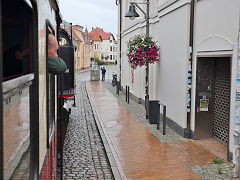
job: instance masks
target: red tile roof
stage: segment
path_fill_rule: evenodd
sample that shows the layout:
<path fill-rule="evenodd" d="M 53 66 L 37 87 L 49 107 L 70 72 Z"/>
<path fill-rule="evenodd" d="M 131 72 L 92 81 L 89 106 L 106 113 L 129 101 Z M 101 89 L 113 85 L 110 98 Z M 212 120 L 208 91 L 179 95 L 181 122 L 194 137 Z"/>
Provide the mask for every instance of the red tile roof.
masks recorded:
<path fill-rule="evenodd" d="M 95 32 L 91 31 L 89 34 L 93 41 L 101 41 L 102 40 L 98 31 L 93 31 Z"/>
<path fill-rule="evenodd" d="M 110 37 L 112 36 L 112 33 L 109 32 L 107 33 L 102 30 L 104 29 L 102 29 L 98 27 L 94 29 L 89 33 L 92 38 L 93 41 L 100 41 L 99 39 L 107 40 L 111 38 Z"/>

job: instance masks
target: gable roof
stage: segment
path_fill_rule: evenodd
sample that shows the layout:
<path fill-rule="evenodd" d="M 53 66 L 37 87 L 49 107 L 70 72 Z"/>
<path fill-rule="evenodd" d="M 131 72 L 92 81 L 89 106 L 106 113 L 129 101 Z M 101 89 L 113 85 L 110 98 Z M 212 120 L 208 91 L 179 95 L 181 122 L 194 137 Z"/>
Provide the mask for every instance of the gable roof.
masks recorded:
<path fill-rule="evenodd" d="M 98 27 L 94 29 L 89 33 L 92 38 L 93 41 L 100 41 L 101 39 L 104 40 L 109 40 L 112 35 L 112 33 L 108 32 L 104 32 L 103 29 L 102 29 Z"/>
<path fill-rule="evenodd" d="M 82 41 L 73 28 L 72 32 L 72 36 L 74 40 L 78 40 Z"/>

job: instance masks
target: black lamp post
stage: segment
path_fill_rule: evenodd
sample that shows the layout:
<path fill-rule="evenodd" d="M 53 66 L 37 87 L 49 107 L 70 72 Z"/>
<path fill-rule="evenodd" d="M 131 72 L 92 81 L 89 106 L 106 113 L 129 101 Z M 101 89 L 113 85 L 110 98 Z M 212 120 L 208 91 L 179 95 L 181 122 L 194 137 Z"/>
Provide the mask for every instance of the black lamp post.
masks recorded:
<path fill-rule="evenodd" d="M 150 4 L 149 0 L 145 0 L 145 2 L 144 3 L 140 3 L 130 2 L 130 5 L 128 13 L 124 16 L 126 17 L 130 17 L 128 18 L 133 19 L 136 17 L 139 17 L 139 15 L 135 10 L 135 6 L 140 9 L 143 14 L 145 15 L 146 23 L 146 35 L 148 38 L 149 34 L 149 4 Z M 145 103 L 146 115 L 147 120 L 149 116 L 149 64 L 147 64 L 146 69 L 146 75 L 145 94 Z M 137 4 L 146 4 L 146 14 L 142 9 L 142 8 Z"/>

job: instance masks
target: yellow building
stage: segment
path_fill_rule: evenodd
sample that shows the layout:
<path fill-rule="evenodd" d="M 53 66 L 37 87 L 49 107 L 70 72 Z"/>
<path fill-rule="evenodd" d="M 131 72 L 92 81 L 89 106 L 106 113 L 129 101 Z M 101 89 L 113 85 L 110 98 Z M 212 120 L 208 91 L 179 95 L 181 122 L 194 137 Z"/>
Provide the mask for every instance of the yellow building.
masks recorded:
<path fill-rule="evenodd" d="M 77 49 L 75 54 L 77 70 L 88 68 L 90 67 L 91 62 L 92 46 L 90 39 L 90 37 L 86 28 L 85 32 L 83 32 L 83 27 L 78 25 L 74 25 L 76 26 L 73 26 L 73 38 L 75 35 L 76 40 L 73 42 L 77 41 L 76 42 Z"/>

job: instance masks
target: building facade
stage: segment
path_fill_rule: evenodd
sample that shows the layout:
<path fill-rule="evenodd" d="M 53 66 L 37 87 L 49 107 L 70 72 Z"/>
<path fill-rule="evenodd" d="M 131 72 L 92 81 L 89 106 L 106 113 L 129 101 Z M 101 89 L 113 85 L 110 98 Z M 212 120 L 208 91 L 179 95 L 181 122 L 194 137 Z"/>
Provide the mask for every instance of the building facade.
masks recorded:
<path fill-rule="evenodd" d="M 214 138 L 227 146 L 227 157 L 230 161 L 232 158 L 234 138 L 233 134 L 235 117 L 235 109 L 237 60 L 238 42 L 240 2 L 233 0 L 213 0 L 209 1 L 173 0 L 156 0 L 150 2 L 150 34 L 160 47 L 160 60 L 157 64 L 150 65 L 149 76 L 149 90 L 150 100 L 158 100 L 167 106 L 167 116 L 170 127 L 183 136 L 198 139 Z M 143 14 L 136 8 L 141 17 L 132 21 L 124 17 L 129 10 L 130 0 L 123 1 L 119 0 L 119 30 L 121 42 L 118 46 L 122 48 L 121 55 L 121 84 L 124 88 L 126 85 L 130 86 L 130 91 L 136 99 L 144 101 L 145 91 L 145 67 L 138 68 L 133 71 L 128 64 L 127 49 L 127 41 L 135 35 L 140 34 L 145 34 L 146 30 L 146 22 Z M 144 10 L 147 8 L 145 4 L 138 5 Z"/>
<path fill-rule="evenodd" d="M 92 50 L 93 49 L 92 45 L 90 41 L 90 36 L 88 33 L 87 29 L 86 28 L 84 33 L 83 31 L 83 27 L 79 25 L 74 25 L 73 28 L 73 38 L 75 34 L 76 39 L 79 39 L 78 46 L 75 53 L 77 57 L 76 64 L 76 69 L 79 70 L 90 67 L 91 60 L 91 56 Z"/>
<path fill-rule="evenodd" d="M 95 57 L 96 59 L 96 57 L 103 61 L 108 62 L 113 62 L 117 61 L 117 42 L 114 37 L 112 33 L 108 33 L 104 32 L 101 28 L 98 27 L 94 29 L 89 33 L 93 41 L 93 46 Z"/>

